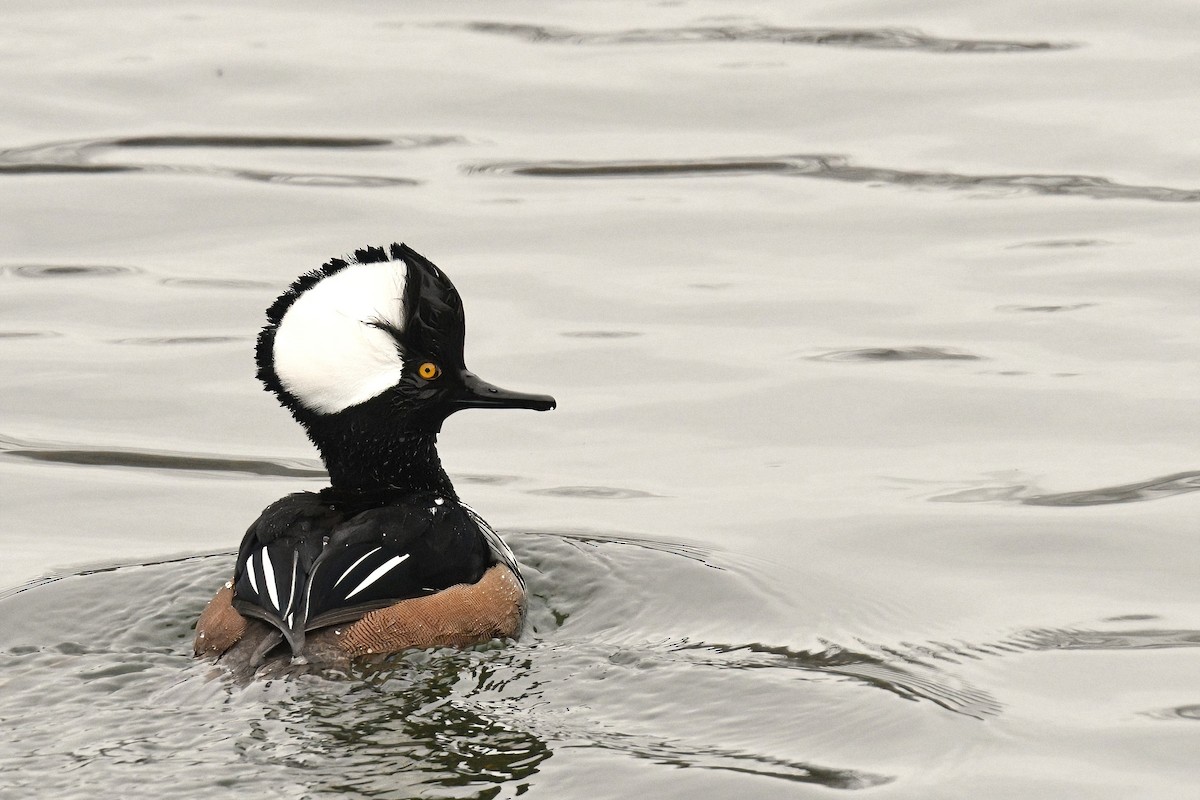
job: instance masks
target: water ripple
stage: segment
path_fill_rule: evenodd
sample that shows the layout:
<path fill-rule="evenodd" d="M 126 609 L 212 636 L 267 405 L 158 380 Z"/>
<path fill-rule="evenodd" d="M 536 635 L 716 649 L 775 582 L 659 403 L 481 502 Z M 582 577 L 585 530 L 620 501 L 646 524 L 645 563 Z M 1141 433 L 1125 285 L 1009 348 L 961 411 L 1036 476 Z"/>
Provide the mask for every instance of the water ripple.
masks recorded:
<path fill-rule="evenodd" d="M 821 157 L 800 155 L 777 158 L 725 158 L 682 160 L 660 160 L 579 161 L 571 160 L 509 162 L 493 162 L 470 165 L 465 168 L 466 173 L 489 173 L 536 177 L 571 178 L 614 177 L 697 176 L 731 174 L 754 174 L 793 173 L 797 171 L 819 169 Z"/>
<path fill-rule="evenodd" d="M 0 339 L 23 339 L 46 338 L 55 338 L 61 336 L 59 332 L 49 331 L 9 330 L 11 331 L 0 331 Z"/>
<path fill-rule="evenodd" d="M 586 45 L 721 43 L 754 43 L 843 47 L 868 49 L 907 50 L 936 53 L 1008 53 L 1065 50 L 1079 47 L 1074 43 L 1060 42 L 946 38 L 928 35 L 914 30 L 886 28 L 818 28 L 759 25 L 725 26 L 700 26 L 652 29 L 631 29 L 603 32 L 586 32 L 547 26 L 479 21 L 462 25 L 469 31 L 513 37 L 536 43 L 554 43 Z"/>
<path fill-rule="evenodd" d="M 674 540 L 669 541 L 637 536 L 612 533 L 601 533 L 583 530 L 575 531 L 564 530 L 544 531 L 527 530 L 520 533 L 524 537 L 546 537 L 555 542 L 564 542 L 596 548 L 612 545 L 628 548 L 633 548 L 667 554 L 687 559 L 707 567 L 719 570 L 723 568 L 714 561 L 712 550 L 701 545 Z"/>
<path fill-rule="evenodd" d="M 635 499 L 660 497 L 652 493 L 640 490 L 615 487 L 588 485 L 590 486 L 563 486 L 532 490 L 529 490 L 529 494 L 590 499 L 621 499 Z"/>
<path fill-rule="evenodd" d="M 1112 246 L 1113 242 L 1097 239 L 1057 239 L 1053 240 L 1040 240 L 1024 242 L 1010 245 L 1008 249 L 1023 249 L 1027 248 L 1050 249 L 1069 249 Z"/>
<path fill-rule="evenodd" d="M 1121 184 L 1102 177 L 1082 175 L 1024 174 L 976 175 L 853 165 L 845 156 L 797 154 L 765 157 L 738 157 L 678 160 L 624 160 L 600 161 L 562 160 L 477 163 L 464 168 L 467 173 L 500 174 L 546 178 L 602 178 L 707 177 L 735 175 L 772 175 L 930 189 L 986 191 L 992 193 L 1055 196 L 1076 196 L 1097 199 L 1147 200 L 1161 202 L 1200 202 L 1200 190 Z"/>
<path fill-rule="evenodd" d="M 121 447 L 99 447 L 70 443 L 24 440 L 0 434 L 0 458 L 10 458 L 54 464 L 209 473 L 232 476 L 289 477 L 326 480 L 327 473 L 318 459 L 273 459 Z M 144 338 L 119 340 L 120 344 L 163 346 L 205 344 L 239 341 L 244 337 L 197 336 L 187 337 Z M 519 481 L 517 476 L 493 474 L 455 473 L 455 482 L 501 485 Z"/>
<path fill-rule="evenodd" d="M 250 181 L 301 186 L 374 188 L 392 186 L 419 186 L 420 181 L 408 178 L 364 175 L 334 174 L 322 174 L 310 173 L 304 174 L 271 172 L 252 170 L 218 170 L 211 168 L 205 168 L 209 174 L 225 174 Z"/>
<path fill-rule="evenodd" d="M 1200 647 L 1200 630 L 1188 629 L 1175 629 L 1167 630 L 1153 629 L 1114 631 L 1080 630 L 1075 629 L 1038 629 L 1024 632 L 1011 641 L 1030 650 L 1090 650 L 1121 651 L 1155 649 L 1169 649 L 1187 647 Z"/>
<path fill-rule="evenodd" d="M 1074 311 L 1092 307 L 1098 304 L 1090 302 L 1081 302 L 1069 304 L 1025 305 L 1015 304 L 998 306 L 996 310 L 1004 312 L 1031 313 L 1054 313 Z"/>
<path fill-rule="evenodd" d="M 142 171 L 140 167 L 120 165 L 75 164 L 55 163 L 5 163 L 0 160 L 0 175 L 29 175 L 52 174 L 104 174 Z"/>
<path fill-rule="evenodd" d="M 925 700 L 953 712 L 980 719 L 1000 713 L 1002 706 L 987 692 L 968 685 L 952 686 L 948 675 L 922 662 L 915 656 L 922 651 L 915 647 L 908 651 L 863 643 L 882 655 L 831 645 L 824 651 L 802 651 L 759 643 L 739 644 L 718 644 L 702 642 L 682 644 L 678 649 L 684 652 L 708 652 L 713 659 L 697 659 L 697 663 L 739 669 L 765 669 L 784 668 L 845 676 L 909 700 Z"/>
<path fill-rule="evenodd" d="M 160 135 L 159 136 L 127 137 L 108 140 L 109 146 L 131 148 L 292 148 L 340 149 L 385 147 L 396 145 L 396 140 L 379 138 L 329 137 L 210 135 Z M 420 140 L 410 139 L 407 146 L 418 146 L 418 140 L 427 146 L 431 143 L 441 144 L 451 142 L 453 137 L 424 137 Z"/>
<path fill-rule="evenodd" d="M 1177 720 L 1200 721 L 1200 704 L 1191 704 L 1145 712 L 1147 716 L 1157 719 L 1166 720 Z"/>
<path fill-rule="evenodd" d="M 906 643 L 899 649 L 889 648 L 882 650 L 888 657 L 886 666 L 894 668 L 903 663 L 922 663 L 921 658 L 954 664 L 1028 653 L 1083 651 L 1123 652 L 1200 647 L 1200 630 L 1142 628 L 1109 630 L 1074 628 L 1033 628 L 1019 631 L 1005 638 L 987 642 L 947 641 L 930 641 L 917 644 Z M 962 697 L 971 698 L 977 696 L 985 704 L 991 697 L 968 687 Z M 1132 614 L 1123 616 L 1130 620 L 1154 619 L 1153 615 Z M 944 691 L 944 679 L 936 683 L 935 692 Z M 893 682 L 893 688 L 905 686 L 902 680 Z M 880 650 L 864 643 L 869 649 Z"/>
<path fill-rule="evenodd" d="M 24 592 L 70 578 L 95 575 L 145 567 L 157 567 L 192 562 L 205 562 L 213 559 L 231 557 L 236 555 L 235 549 L 216 553 L 192 554 L 150 560 L 98 562 L 88 567 L 79 569 L 52 571 L 14 587 L 0 588 L 0 600 L 15 596 Z"/>
<path fill-rule="evenodd" d="M 159 282 L 165 286 L 185 288 L 216 289 L 272 289 L 275 285 L 269 282 L 246 279 L 220 278 L 164 278 Z"/>
<path fill-rule="evenodd" d="M 559 335 L 570 338 L 614 339 L 629 338 L 641 336 L 641 332 L 622 330 L 591 330 L 587 331 L 571 331 L 561 332 Z"/>
<path fill-rule="evenodd" d="M 140 269 L 128 266 L 77 264 L 19 264 L 0 266 L 0 274 L 10 274 L 18 277 L 40 279 L 67 279 L 101 277 L 112 277 L 141 273 Z"/>
<path fill-rule="evenodd" d="M 1149 501 L 1200 491 L 1200 471 L 1185 471 L 1136 482 L 1067 492 L 1045 493 L 1028 483 L 989 484 L 940 493 L 928 498 L 935 502 L 973 503 L 986 502 L 1010 502 L 1034 506 L 1065 507 L 1081 507 Z"/>
<path fill-rule="evenodd" d="M 910 347 L 879 347 L 850 349 L 829 351 L 807 357 L 808 359 L 818 361 L 850 362 L 857 361 L 880 362 L 921 361 L 943 361 L 982 360 L 983 357 L 962 351 L 930 346 L 914 346 Z"/>
<path fill-rule="evenodd" d="M 587 665 L 613 667 L 612 679 L 636 681 L 652 667 L 693 676 L 693 692 L 721 692 L 752 670 L 785 691 L 797 680 L 847 679 L 861 688 L 879 690 L 906 700 L 925 701 L 953 713 L 980 719 L 1000 712 L 1002 706 L 990 695 L 919 659 L 920 652 L 867 644 L 857 649 L 827 642 L 822 650 L 801 650 L 759 642 L 721 643 L 694 640 L 685 634 L 662 641 L 645 641 L 624 604 L 642 607 L 663 603 L 677 611 L 672 599 L 687 586 L 721 586 L 738 595 L 745 576 L 725 565 L 714 568 L 712 552 L 688 544 L 639 537 L 578 532 L 508 532 L 510 543 L 527 569 L 531 597 L 529 635 L 522 637 L 523 648 L 506 651 L 522 661 L 534 660 L 542 666 L 523 677 L 535 680 L 528 697 L 516 698 L 537 702 L 545 678 L 561 668 L 573 672 Z M 128 584 L 127 598 L 146 596 L 143 602 L 123 606 L 129 616 L 169 605 L 187 630 L 212 589 L 225 579 L 233 553 L 177 556 L 151 561 L 101 563 L 81 570 L 57 572 L 0 592 L 0 600 L 26 607 L 79 631 L 41 636 L 42 644 L 97 640 L 81 631 L 109 625 L 111 620 L 58 615 L 57 608 L 76 606 L 98 578 Z M 176 648 L 178 632 L 150 623 L 140 631 L 129 631 L 130 643 L 144 650 L 165 635 Z M 23 643 L 21 631 L 35 632 L 22 615 L 10 615 L 0 642 L 0 655 Z M 175 592 L 182 581 L 196 598 L 182 606 L 155 601 L 148 594 Z M 393 668 L 408 655 L 367 665 L 367 671 Z M 791 779 L 803 779 L 805 767 L 795 766 Z M 285 666 L 279 675 L 303 674 Z M 688 626 L 686 613 L 675 624 Z M 470 659 L 472 650 L 458 654 Z"/>
<path fill-rule="evenodd" d="M 832 789 L 851 790 L 867 789 L 893 782 L 895 777 L 866 771 L 832 767 L 778 758 L 735 749 L 701 745 L 692 745 L 663 737 L 598 730 L 584 734 L 583 739 L 591 746 L 624 754 L 642 760 L 684 768 L 734 772 L 804 784 L 812 784 Z"/>
<path fill-rule="evenodd" d="M 245 341 L 251 337 L 245 336 L 199 335 L 192 336 L 136 337 L 109 340 L 112 344 L 162 346 L 212 344 L 220 344 L 232 342 Z"/>
<path fill-rule="evenodd" d="M 462 650 L 411 651 L 376 665 L 362 665 L 351 680 L 270 680 L 241 685 L 220 679 L 208 665 L 192 660 L 187 631 L 214 586 L 226 579 L 231 553 L 215 558 L 172 559 L 130 569 L 109 565 L 64 576 L 3 599 L 6 613 L 0 620 L 0 666 L 10 681 L 0 699 L 0 713 L 23 733 L 0 761 L 43 796 L 83 794 L 127 781 L 127 763 L 141 765 L 135 796 L 160 796 L 178 783 L 180 763 L 161 754 L 185 752 L 221 766 L 191 781 L 202 790 L 263 785 L 344 796 L 348 787 L 369 796 L 510 797 L 548 758 L 567 748 L 593 748 L 645 766 L 687 767 L 845 790 L 864 789 L 897 780 L 875 770 L 830 764 L 826 747 L 807 758 L 799 741 L 782 753 L 752 736 L 756 722 L 741 711 L 739 681 L 777 693 L 778 709 L 820 687 L 798 679 L 803 673 L 777 673 L 778 682 L 671 658 L 671 648 L 643 647 L 648 660 L 615 658 L 608 643 L 548 638 Z M 665 684 L 680 688 L 654 697 L 661 714 L 683 718 L 693 713 L 696 699 L 725 711 L 712 726 L 695 726 L 681 734 L 668 724 L 643 720 L 647 693 Z M 600 708 L 588 709 L 589 677 L 601 673 L 613 699 Z M 533 589 L 570 596 L 573 585 L 533 574 Z M 589 568 L 588 560 L 561 548 L 555 556 L 573 561 L 565 575 Z M 879 725 L 879 716 L 862 714 L 857 721 L 865 730 Z M 295 785 L 299 769 L 305 790 Z M 73 770 L 83 759 L 90 769 Z"/>
<path fill-rule="evenodd" d="M 61 464 L 176 471 L 192 471 L 229 474 L 324 479 L 327 474 L 317 461 L 297 459 L 268 460 L 211 454 L 193 454 L 165 451 L 125 448 L 105 448 L 43 442 L 24 441 L 0 435 L 0 457 Z"/>
<path fill-rule="evenodd" d="M 1184 494 L 1200 490 L 1200 471 L 1187 471 L 1139 482 L 1072 492 L 1048 494 L 1038 494 L 1021 499 L 1024 504 L 1042 506 L 1088 506 L 1145 501 Z"/>
<path fill-rule="evenodd" d="M 455 483 L 461 482 L 479 485 L 504 485 L 516 482 L 520 480 L 519 476 L 490 473 L 456 473 L 453 474 Z"/>
<path fill-rule="evenodd" d="M 156 149 L 198 149 L 203 150 L 258 149 L 294 149 L 317 150 L 380 149 L 403 150 L 434 147 L 465 142 L 461 136 L 403 136 L 387 138 L 248 135 L 155 135 L 151 136 L 103 138 L 44 143 L 0 151 L 0 175 L 26 175 L 71 173 L 98 174 L 127 172 L 187 174 L 304 186 L 368 188 L 417 185 L 419 181 L 409 178 L 375 175 L 295 173 L 250 169 L 233 169 L 207 165 L 148 163 L 96 163 L 101 156 Z"/>

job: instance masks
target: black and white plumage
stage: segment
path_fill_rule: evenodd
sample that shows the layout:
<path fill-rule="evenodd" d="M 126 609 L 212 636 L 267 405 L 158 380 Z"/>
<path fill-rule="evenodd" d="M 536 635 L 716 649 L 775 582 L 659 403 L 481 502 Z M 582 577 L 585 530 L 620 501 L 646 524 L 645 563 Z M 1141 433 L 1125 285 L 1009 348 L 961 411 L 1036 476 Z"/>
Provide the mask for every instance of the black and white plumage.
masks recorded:
<path fill-rule="evenodd" d="M 331 486 L 321 491 L 291 494 L 265 508 L 242 540 L 232 584 L 232 608 L 242 616 L 267 622 L 279 635 L 258 645 L 257 659 L 282 637 L 298 657 L 311 631 L 357 620 L 370 611 L 477 582 L 495 564 L 506 566 L 523 589 L 523 580 L 511 550 L 473 510 L 461 503 L 437 456 L 436 437 L 446 416 L 471 407 L 552 409 L 553 397 L 512 392 L 487 384 L 468 371 L 464 362 L 465 319 L 459 294 L 439 268 L 403 244 L 388 248 L 367 248 L 300 277 L 268 310 L 268 322 L 257 342 L 258 376 L 305 429 L 329 470 Z"/>
<path fill-rule="evenodd" d="M 300 493 L 287 496 L 269 506 L 251 528 L 242 543 L 236 574 L 234 607 L 244 615 L 259 618 L 278 628 L 297 653 L 302 649 L 306 630 L 356 620 L 365 613 L 409 598 L 432 594 L 454 585 L 475 583 L 491 563 L 506 563 L 520 579 L 519 569 L 509 550 L 489 526 L 457 500 L 432 492 L 354 496 L 328 490 L 318 493 Z"/>

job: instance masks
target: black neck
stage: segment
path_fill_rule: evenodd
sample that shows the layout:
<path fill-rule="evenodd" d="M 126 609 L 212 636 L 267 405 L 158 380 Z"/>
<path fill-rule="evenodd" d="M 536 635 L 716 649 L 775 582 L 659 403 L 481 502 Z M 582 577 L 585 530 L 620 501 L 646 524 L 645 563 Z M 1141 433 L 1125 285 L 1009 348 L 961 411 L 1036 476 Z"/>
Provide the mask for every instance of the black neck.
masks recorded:
<path fill-rule="evenodd" d="M 335 490 L 353 492 L 372 492 L 382 490 L 398 490 L 404 492 L 432 491 L 453 499 L 457 498 L 453 487 L 441 464 L 436 448 L 436 434 L 408 432 L 387 433 L 377 430 L 356 430 L 359 426 L 351 425 L 341 431 L 322 431 L 320 437 L 312 436 L 320 451 Z"/>

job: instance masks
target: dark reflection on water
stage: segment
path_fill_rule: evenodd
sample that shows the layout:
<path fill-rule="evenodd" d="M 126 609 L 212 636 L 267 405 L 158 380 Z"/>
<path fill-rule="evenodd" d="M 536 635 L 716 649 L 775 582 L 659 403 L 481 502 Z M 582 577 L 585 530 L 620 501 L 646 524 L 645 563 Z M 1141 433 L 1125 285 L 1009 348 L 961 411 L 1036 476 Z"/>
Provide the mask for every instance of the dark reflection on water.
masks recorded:
<path fill-rule="evenodd" d="M 52 338 L 61 336 L 60 333 L 52 331 L 0 331 L 0 339 L 22 339 L 45 338 Z"/>
<path fill-rule="evenodd" d="M 175 470 L 243 474 L 278 477 L 324 478 L 326 474 L 323 469 L 289 466 L 287 462 L 283 462 L 215 456 L 211 457 L 178 455 L 145 451 L 107 450 L 103 449 L 87 450 L 30 450 L 16 448 L 3 451 L 3 456 L 53 463 L 61 463 L 90 466 L 123 467 L 159 470 Z"/>
<path fill-rule="evenodd" d="M 463 24 L 467 30 L 516 37 L 530 42 L 596 45 L 700 43 L 711 42 L 784 44 L 789 45 L 815 45 L 872 49 L 911 50 L 938 53 L 1004 53 L 1070 49 L 1079 46 L 1073 43 L 1034 41 L 958 39 L 932 36 L 911 30 L 883 28 L 811 28 L 753 25 L 702 26 L 652 29 L 638 29 L 593 33 L 535 25 L 479 21 Z"/>
<path fill-rule="evenodd" d="M 1142 621 L 1150 621 L 1159 618 L 1158 615 L 1139 613 L 1125 614 L 1106 618 L 1102 621 L 1109 622 Z"/>
<path fill-rule="evenodd" d="M 1153 718 L 1167 720 L 1175 720 L 1200 721 L 1200 704 L 1193 704 L 1147 712 L 1146 715 Z"/>
<path fill-rule="evenodd" d="M 1200 489 L 1200 471 L 1188 471 L 1140 482 L 1080 491 L 1050 494 L 1040 494 L 1022 498 L 1021 502 L 1028 505 L 1051 506 L 1086 506 L 1143 501 L 1189 493 Z"/>
<path fill-rule="evenodd" d="M 1200 190 L 1122 184 L 1097 176 L 1024 174 L 973 175 L 853 165 L 846 157 L 815 154 L 795 154 L 783 156 L 672 160 L 490 162 L 465 166 L 467 173 L 502 173 L 532 177 L 587 178 L 687 177 L 768 174 L 878 185 L 896 185 L 918 188 L 986 191 L 991 192 L 1173 202 L 1200 202 Z M 99 155 L 115 152 L 176 148 L 241 149 L 291 148 L 341 150 L 358 148 L 401 149 L 438 146 L 467 141 L 455 136 L 399 137 L 388 139 L 222 136 L 171 137 L 164 136 L 139 139 L 100 139 L 50 143 L 0 151 L 0 174 L 143 172 L 200 175 L 303 186 L 364 188 L 420 185 L 420 180 L 398 176 L 327 173 L 286 173 L 272 170 L 225 168 L 212 165 L 145 163 L 92 163 Z"/>
<path fill-rule="evenodd" d="M 111 343 L 126 345 L 172 346 L 178 345 L 215 344 L 232 342 L 247 341 L 253 337 L 245 336 L 197 335 L 198 336 L 148 337 L 133 337 L 109 340 Z"/>
<path fill-rule="evenodd" d="M 562 486 L 531 490 L 529 494 L 607 500 L 613 499 L 622 500 L 658 497 L 659 496 L 646 491 L 624 488 L 600 486 Z"/>
<path fill-rule="evenodd" d="M 92 466 L 136 468 L 140 469 L 196 471 L 242 475 L 246 474 L 277 477 L 325 478 L 327 474 L 318 462 L 292 459 L 275 460 L 244 458 L 221 455 L 204 455 L 125 448 L 96 448 L 25 441 L 0 435 L 0 458 L 13 458 L 43 462 Z"/>
<path fill-rule="evenodd" d="M 467 173 L 493 173 L 535 177 L 561 178 L 687 176 L 793 173 L 800 169 L 811 169 L 823 157 L 791 156 L 778 159 L 762 158 L 738 158 L 674 161 L 592 161 L 494 162 L 466 166 Z"/>
<path fill-rule="evenodd" d="M 119 165 L 81 164 L 57 163 L 8 163 L 0 162 L 0 175 L 72 174 L 105 174 L 142 171 L 139 167 Z"/>
<path fill-rule="evenodd" d="M 981 356 L 946 348 L 927 346 L 914 346 L 910 347 L 884 347 L 862 348 L 831 351 L 809 356 L 809 360 L 824 361 L 874 361 L 878 362 L 923 361 L 930 360 L 937 361 L 982 360 Z"/>
<path fill-rule="evenodd" d="M 253 169 L 233 169 L 207 165 L 147 163 L 95 163 L 95 159 L 116 152 L 161 149 L 197 149 L 201 150 L 272 149 L 341 150 L 354 149 L 407 150 L 461 143 L 465 139 L 457 136 L 402 136 L 387 138 L 227 135 L 159 135 L 155 136 L 104 138 L 45 143 L 0 151 L 0 174 L 28 175 L 35 174 L 142 172 L 227 177 L 253 181 L 305 186 L 337 187 L 341 186 L 362 188 L 419 185 L 419 181 L 410 178 L 376 175 L 293 173 Z"/>
<path fill-rule="evenodd" d="M 233 177 L 259 182 L 304 186 L 325 187 L 351 187 L 366 188 L 396 186 L 418 186 L 421 182 L 414 179 L 382 176 L 322 174 L 309 173 L 305 174 L 288 174 L 255 170 L 238 170 L 220 171 L 208 168 L 212 174 L 226 174 Z"/>
<path fill-rule="evenodd" d="M 998 306 L 996 310 L 1006 312 L 1031 313 L 1055 313 L 1073 311 L 1079 310 L 1096 306 L 1096 303 L 1086 302 L 1066 304 L 1036 305 L 1006 305 Z"/>
<path fill-rule="evenodd" d="M 520 480 L 519 476 L 509 475 L 493 474 L 471 473 L 459 473 L 455 472 L 453 476 L 455 484 L 461 482 L 466 483 L 486 485 L 503 485 L 513 483 Z"/>
<path fill-rule="evenodd" d="M 1008 249 L 1038 248 L 1043 249 L 1066 249 L 1108 246 L 1113 242 L 1096 239 L 1057 239 L 1055 240 L 1044 240 L 1025 242 L 1012 245 Z"/>
<path fill-rule="evenodd" d="M 518 795 L 529 787 L 525 782 L 553 752 L 549 743 L 530 727 L 503 710 L 491 708 L 487 702 L 475 703 L 471 698 L 495 691 L 494 678 L 505 670 L 528 668 L 501 648 L 410 653 L 381 666 L 364 667 L 353 676 L 359 681 L 342 692 L 322 683 L 305 687 L 298 695 L 289 722 L 312 743 L 324 739 L 326 753 L 336 753 L 337 776 L 330 775 L 310 758 L 305 763 L 319 774 L 321 792 L 337 793 L 351 791 L 363 796 L 399 797 L 398 783 L 422 796 L 493 797 L 496 785 L 511 784 Z"/>
<path fill-rule="evenodd" d="M 129 266 L 73 264 L 19 264 L 0 266 L 0 274 L 9 274 L 24 278 L 45 279 L 108 277 L 137 274 L 143 271 L 138 268 Z"/>
<path fill-rule="evenodd" d="M 259 281 L 247 279 L 217 278 L 165 278 L 160 281 L 161 285 L 189 289 L 197 288 L 204 289 L 275 289 L 275 284 L 265 281 Z"/>
<path fill-rule="evenodd" d="M 559 333 L 561 336 L 572 338 L 616 339 L 637 337 L 644 334 L 634 331 L 612 330 L 595 330 L 593 331 L 571 331 Z"/>
<path fill-rule="evenodd" d="M 970 175 L 854 165 L 842 156 L 798 154 L 786 156 L 646 161 L 542 161 L 481 163 L 466 167 L 467 172 L 508 174 L 531 177 L 576 178 L 695 177 L 729 175 L 762 174 L 931 189 L 978 190 L 1005 193 L 1089 197 L 1095 199 L 1131 199 L 1167 202 L 1200 202 L 1200 191 L 1151 186 L 1125 185 L 1096 176 L 1023 174 L 999 175 Z"/>
<path fill-rule="evenodd" d="M 1069 492 L 1043 493 L 1034 486 L 1024 483 L 986 485 L 936 494 L 928 499 L 937 502 L 973 503 L 978 502 L 1011 502 L 1034 506 L 1071 507 L 1140 502 L 1186 494 L 1200 490 L 1200 471 L 1186 471 L 1138 482 Z"/>
<path fill-rule="evenodd" d="M 270 136 L 211 135 L 207 136 L 160 135 L 158 136 L 130 137 L 108 140 L 108 145 L 114 147 L 137 148 L 292 148 L 342 149 L 347 148 L 372 148 L 393 146 L 397 143 L 393 139 L 340 137 Z M 447 143 L 454 141 L 453 137 L 430 137 L 422 140 L 425 145 Z M 409 140 L 409 146 L 416 146 L 415 140 Z"/>

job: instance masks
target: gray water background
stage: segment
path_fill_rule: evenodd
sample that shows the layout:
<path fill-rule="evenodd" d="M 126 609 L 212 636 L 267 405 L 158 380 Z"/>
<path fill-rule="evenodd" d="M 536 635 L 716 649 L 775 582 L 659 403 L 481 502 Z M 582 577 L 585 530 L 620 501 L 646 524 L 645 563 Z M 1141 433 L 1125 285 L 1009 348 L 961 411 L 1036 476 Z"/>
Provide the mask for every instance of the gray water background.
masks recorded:
<path fill-rule="evenodd" d="M 882 798 L 1186 798 L 1200 781 L 1200 539 L 1197 535 L 1200 329 L 1200 5 L 1182 0 L 1003 2 L 100 3 L 6 1 L 0 9 L 0 560 L 0 764 L 0 797 L 274 797 L 805 798 L 860 791 Z M 264 309 L 293 276 L 358 247 L 400 240 L 429 256 L 452 276 L 467 303 L 469 365 L 496 384 L 557 395 L 553 414 L 466 412 L 447 423 L 440 451 L 461 495 L 505 534 L 526 566 L 534 594 L 530 629 L 518 644 L 412 655 L 344 682 L 312 677 L 235 686 L 190 659 L 190 627 L 257 511 L 286 492 L 322 486 L 320 465 L 300 430 L 253 380 L 252 346 Z"/>

